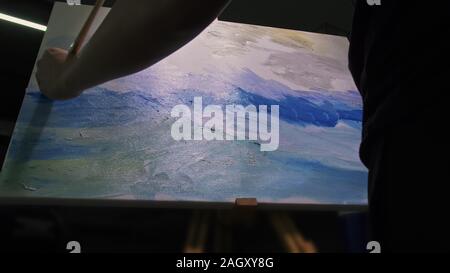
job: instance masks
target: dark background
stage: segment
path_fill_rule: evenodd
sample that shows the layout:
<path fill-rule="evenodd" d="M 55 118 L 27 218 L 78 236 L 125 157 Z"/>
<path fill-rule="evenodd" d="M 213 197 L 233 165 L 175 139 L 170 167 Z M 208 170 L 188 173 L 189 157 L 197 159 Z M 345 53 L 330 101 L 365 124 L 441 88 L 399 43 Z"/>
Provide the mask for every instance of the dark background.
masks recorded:
<path fill-rule="evenodd" d="M 0 210 L 0 251 L 41 251 L 64 252 L 66 243 L 74 239 L 83 242 L 83 250 L 93 252 L 116 251 L 150 251 L 177 252 L 182 250 L 192 210 L 104 208 L 32 206 L 2 206 Z M 350 32 L 353 8 L 352 0 L 234 0 L 219 18 L 223 20 L 347 36 Z M 0 157 L 0 167 L 3 160 L 38 51 L 44 33 L 0 20 Z M 315 241 L 322 252 L 351 251 L 363 251 L 364 216 L 356 215 L 342 215 L 334 211 L 323 212 L 290 212 L 307 237 Z M 234 224 L 230 229 L 234 230 L 233 251 L 274 252 L 283 250 L 267 221 L 267 212 L 256 211 L 252 214 L 256 216 L 250 225 Z M 0 0 L 0 12 L 45 25 L 49 18 L 54 0 Z M 82 4 L 92 4 L 96 1 L 84 0 Z M 213 211 L 218 218 L 223 212 Z M 114 1 L 107 1 L 106 5 L 111 6 Z"/>

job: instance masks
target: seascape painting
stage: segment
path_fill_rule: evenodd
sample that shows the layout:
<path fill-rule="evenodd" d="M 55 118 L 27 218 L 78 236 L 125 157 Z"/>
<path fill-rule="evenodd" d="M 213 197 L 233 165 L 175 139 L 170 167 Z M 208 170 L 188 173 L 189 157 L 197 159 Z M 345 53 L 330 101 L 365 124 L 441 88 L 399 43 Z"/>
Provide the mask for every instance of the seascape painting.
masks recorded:
<path fill-rule="evenodd" d="M 70 101 L 54 102 L 42 96 L 33 77 L 30 81 L 0 178 L 0 197 L 21 197 L 128 200 L 210 202 L 233 202 L 237 198 L 256 198 L 259 202 L 272 204 L 319 205 L 367 205 L 367 171 L 358 157 L 362 126 L 362 102 L 348 69 L 348 40 L 343 37 L 220 21 L 215 21 L 198 37 L 187 45 L 159 63 L 139 73 L 109 82 L 88 90 L 79 97 Z M 279 145 L 276 151 L 261 151 L 259 142 L 242 140 L 228 141 L 187 140 L 176 141 L 171 135 L 171 127 L 177 119 L 171 116 L 172 107 L 180 104 L 193 107 L 194 97 L 202 97 L 204 105 L 279 105 Z M 65 13 L 77 13 L 77 9 L 61 3 L 55 6 L 41 50 L 51 46 L 67 48 L 76 37 L 76 26 L 71 33 L 60 29 L 71 27 L 71 17 Z M 105 7 L 102 11 L 104 17 L 108 11 Z M 203 123 L 192 126 L 204 127 Z"/>

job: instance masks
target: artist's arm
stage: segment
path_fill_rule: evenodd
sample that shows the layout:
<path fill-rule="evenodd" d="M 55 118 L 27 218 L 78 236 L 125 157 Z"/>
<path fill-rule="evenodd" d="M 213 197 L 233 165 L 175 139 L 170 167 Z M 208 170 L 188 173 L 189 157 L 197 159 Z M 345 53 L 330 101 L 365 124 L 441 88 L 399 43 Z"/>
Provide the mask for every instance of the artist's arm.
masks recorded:
<path fill-rule="evenodd" d="M 37 79 L 41 90 L 47 97 L 54 99 L 68 99 L 76 97 L 84 90 L 102 83 L 140 71 L 160 61 L 193 39 L 216 18 L 230 0 L 117 0 L 112 9 L 96 32 L 77 57 L 67 60 L 67 51 L 55 48 L 47 50 L 42 58 L 38 63 Z"/>

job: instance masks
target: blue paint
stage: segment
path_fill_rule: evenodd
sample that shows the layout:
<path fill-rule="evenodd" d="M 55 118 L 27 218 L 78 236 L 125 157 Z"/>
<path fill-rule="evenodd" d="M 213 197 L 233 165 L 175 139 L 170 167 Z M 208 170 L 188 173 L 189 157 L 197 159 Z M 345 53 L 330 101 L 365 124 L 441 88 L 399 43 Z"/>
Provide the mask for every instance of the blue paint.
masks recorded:
<path fill-rule="evenodd" d="M 49 128 L 92 128 L 110 126 L 119 126 L 127 124 L 137 120 L 141 117 L 143 112 L 147 112 L 160 106 L 159 101 L 148 95 L 137 92 L 132 92 L 120 93 L 97 87 L 95 90 L 85 93 L 81 96 L 73 100 L 53 102 L 52 110 L 50 118 L 46 122 L 45 126 Z M 19 122 L 26 122 L 31 121 L 31 126 L 40 126 L 33 117 L 43 115 L 38 115 L 34 112 L 37 105 L 52 103 L 36 92 L 29 92 L 27 95 L 28 99 L 22 109 Z"/>

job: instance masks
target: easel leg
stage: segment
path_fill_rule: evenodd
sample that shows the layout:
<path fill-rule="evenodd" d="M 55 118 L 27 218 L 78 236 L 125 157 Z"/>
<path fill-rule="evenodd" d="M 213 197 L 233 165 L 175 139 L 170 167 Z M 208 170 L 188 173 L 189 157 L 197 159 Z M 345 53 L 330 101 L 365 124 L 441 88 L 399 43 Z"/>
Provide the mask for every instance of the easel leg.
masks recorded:
<path fill-rule="evenodd" d="M 232 231 L 233 225 L 233 215 L 229 212 L 225 212 L 219 211 L 216 213 L 215 226 L 215 230 L 213 246 L 213 251 L 216 253 L 229 253 L 232 251 L 233 229 Z"/>
<path fill-rule="evenodd" d="M 288 252 L 293 253 L 317 253 L 317 249 L 313 243 L 305 239 L 296 226 L 292 219 L 285 213 L 271 213 L 270 216 L 270 220 L 277 234 L 282 241 L 286 248 Z"/>
<path fill-rule="evenodd" d="M 184 253 L 201 253 L 205 252 L 205 246 L 208 233 L 208 226 L 210 217 L 208 212 L 200 212 L 196 211 L 193 216 L 189 228 L 187 238 L 184 249 Z"/>

